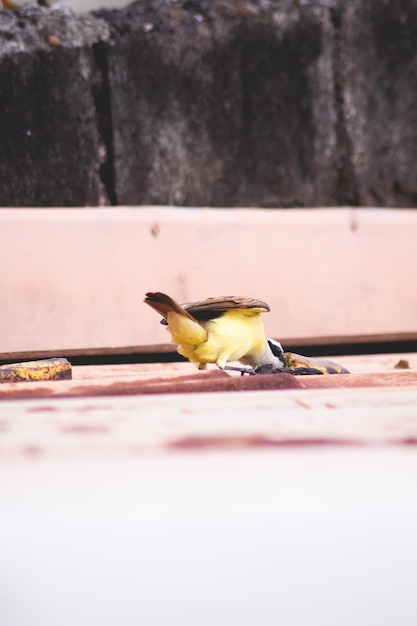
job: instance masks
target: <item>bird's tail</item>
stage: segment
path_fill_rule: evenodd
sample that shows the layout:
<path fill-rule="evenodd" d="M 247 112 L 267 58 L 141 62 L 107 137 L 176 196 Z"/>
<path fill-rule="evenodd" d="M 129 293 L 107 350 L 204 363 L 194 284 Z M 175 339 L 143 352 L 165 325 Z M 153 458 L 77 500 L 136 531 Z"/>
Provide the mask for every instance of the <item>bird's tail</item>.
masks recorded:
<path fill-rule="evenodd" d="M 176 301 L 166 294 L 161 292 L 147 292 L 144 301 L 147 304 L 156 311 L 167 321 L 168 313 L 175 312 L 180 315 L 184 315 L 189 317 L 193 319 L 180 304 L 179 305 Z"/>
<path fill-rule="evenodd" d="M 168 322 L 168 330 L 170 331 L 173 341 L 178 344 L 183 345 L 195 346 L 207 339 L 207 330 L 179 304 L 169 296 L 161 292 L 147 292 L 144 302 L 159 313 Z"/>

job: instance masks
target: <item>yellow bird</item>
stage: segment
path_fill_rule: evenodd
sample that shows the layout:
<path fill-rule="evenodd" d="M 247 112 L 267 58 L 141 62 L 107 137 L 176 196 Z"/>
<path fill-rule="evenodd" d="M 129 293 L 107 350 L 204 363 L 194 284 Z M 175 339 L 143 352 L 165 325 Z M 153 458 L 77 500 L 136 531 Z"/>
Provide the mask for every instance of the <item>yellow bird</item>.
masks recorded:
<path fill-rule="evenodd" d="M 170 333 L 179 353 L 191 361 L 198 363 L 200 369 L 205 368 L 207 363 L 215 363 L 222 370 L 229 361 L 239 361 L 252 367 L 273 362 L 277 367 L 285 365 L 283 361 L 275 357 L 271 352 L 267 342 L 261 317 L 262 313 L 269 311 L 269 306 L 264 302 L 250 298 L 230 297 L 210 298 L 206 300 L 180 305 L 169 296 L 160 292 L 146 294 L 145 302 L 161 314 L 167 324 Z"/>
<path fill-rule="evenodd" d="M 348 373 L 345 369 L 331 361 L 323 361 L 289 353 L 285 353 L 280 343 L 266 337 L 261 314 L 270 311 L 269 306 L 265 302 L 251 298 L 233 296 L 213 298 L 181 305 L 163 292 L 148 292 L 144 301 L 163 317 L 162 323 L 166 324 L 179 353 L 191 361 L 197 363 L 200 369 L 206 368 L 207 363 L 216 363 L 220 369 L 235 369 L 244 373 L 290 372 L 299 374 Z M 252 369 L 230 367 L 225 364 L 238 360 Z"/>

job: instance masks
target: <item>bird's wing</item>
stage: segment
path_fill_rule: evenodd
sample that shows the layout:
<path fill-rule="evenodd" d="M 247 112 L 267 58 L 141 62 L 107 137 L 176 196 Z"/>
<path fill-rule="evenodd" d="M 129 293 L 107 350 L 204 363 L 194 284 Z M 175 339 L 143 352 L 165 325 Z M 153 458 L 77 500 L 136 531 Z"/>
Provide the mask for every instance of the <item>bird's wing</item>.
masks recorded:
<path fill-rule="evenodd" d="M 191 315 L 202 313 L 221 313 L 231 309 L 259 309 L 259 312 L 268 312 L 270 309 L 268 305 L 264 302 L 253 298 L 233 296 L 225 296 L 223 297 L 213 297 L 199 301 L 186 303 L 182 305 Z"/>

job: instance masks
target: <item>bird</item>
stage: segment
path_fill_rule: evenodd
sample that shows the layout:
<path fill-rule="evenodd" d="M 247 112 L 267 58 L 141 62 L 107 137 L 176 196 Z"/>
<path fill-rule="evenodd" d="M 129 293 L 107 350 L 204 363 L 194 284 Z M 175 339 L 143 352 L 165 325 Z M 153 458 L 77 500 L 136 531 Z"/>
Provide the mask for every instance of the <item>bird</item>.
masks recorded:
<path fill-rule="evenodd" d="M 270 311 L 269 307 L 265 302 L 252 298 L 233 296 L 214 297 L 181 305 L 168 295 L 161 292 L 148 292 L 144 301 L 161 315 L 166 324 L 179 353 L 190 361 L 198 363 L 199 369 L 205 369 L 208 363 L 214 363 L 223 370 L 228 362 L 238 361 L 253 368 L 259 365 L 273 364 L 277 368 L 286 366 L 282 358 L 273 354 L 266 339 L 264 328 L 260 314 Z"/>
<path fill-rule="evenodd" d="M 199 369 L 205 369 L 208 363 L 214 363 L 221 369 L 236 370 L 242 373 L 256 374 L 285 372 L 295 374 L 348 373 L 345 368 L 331 361 L 324 361 L 290 353 L 286 353 L 279 342 L 266 336 L 261 315 L 270 311 L 269 305 L 262 301 L 252 298 L 236 296 L 211 297 L 204 300 L 180 304 L 164 292 L 147 292 L 144 302 L 156 311 L 162 316 L 161 322 L 167 326 L 179 354 L 198 364 Z M 237 361 L 247 367 L 235 367 L 226 364 Z"/>

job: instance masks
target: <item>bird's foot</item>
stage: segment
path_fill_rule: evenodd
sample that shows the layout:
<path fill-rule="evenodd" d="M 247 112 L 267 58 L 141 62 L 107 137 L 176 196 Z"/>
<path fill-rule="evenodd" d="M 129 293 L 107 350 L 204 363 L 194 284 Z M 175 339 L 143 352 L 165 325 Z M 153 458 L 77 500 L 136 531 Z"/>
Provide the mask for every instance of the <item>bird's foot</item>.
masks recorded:
<path fill-rule="evenodd" d="M 226 370 L 237 371 L 241 373 L 241 376 L 247 375 L 278 374 L 285 373 L 293 375 L 323 375 L 322 371 L 313 367 L 299 367 L 291 368 L 287 366 L 280 367 L 276 367 L 270 364 L 265 365 L 261 365 L 254 368 L 248 368 L 236 366 L 230 366 L 226 365 L 223 369 Z"/>
<path fill-rule="evenodd" d="M 244 376 L 245 374 L 254 375 L 258 372 L 255 369 L 235 366 L 230 366 L 226 365 L 223 369 L 225 370 L 238 371 L 241 373 L 241 376 Z"/>
<path fill-rule="evenodd" d="M 292 374 L 294 373 L 292 369 L 286 366 L 278 367 L 274 366 L 271 364 L 267 364 L 265 365 L 261 365 L 257 366 L 254 370 L 255 374 L 268 374 L 275 373 L 273 374 L 286 373 Z"/>
<path fill-rule="evenodd" d="M 292 370 L 293 375 L 323 375 L 323 371 L 317 368 L 311 367 L 297 367 Z"/>
<path fill-rule="evenodd" d="M 254 369 L 255 374 L 274 374 L 287 373 L 293 375 L 314 375 L 323 374 L 323 372 L 317 368 L 301 366 L 292 368 L 287 366 L 279 367 L 274 366 L 271 364 L 267 364 L 265 365 L 258 366 Z"/>

